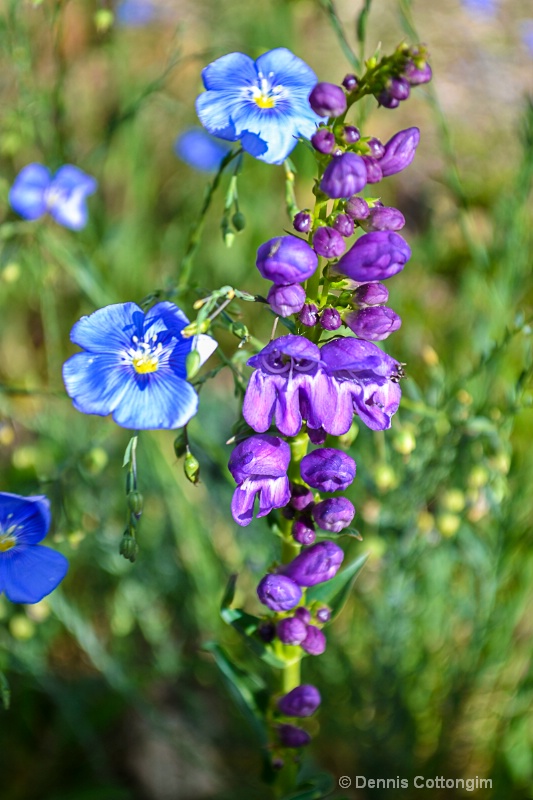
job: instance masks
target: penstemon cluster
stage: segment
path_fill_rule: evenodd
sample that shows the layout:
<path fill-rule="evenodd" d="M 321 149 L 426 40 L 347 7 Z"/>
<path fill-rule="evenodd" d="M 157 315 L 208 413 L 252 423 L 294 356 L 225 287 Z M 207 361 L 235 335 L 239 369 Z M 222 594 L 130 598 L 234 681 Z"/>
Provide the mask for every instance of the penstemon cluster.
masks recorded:
<path fill-rule="evenodd" d="M 261 713 L 268 730 L 271 765 L 281 770 L 289 754 L 309 743 L 312 729 L 307 721 L 321 704 L 319 689 L 301 680 L 301 659 L 322 654 L 327 646 L 324 628 L 337 610 L 333 599 L 361 565 L 339 572 L 345 555 L 338 541 L 349 531 L 356 510 L 343 493 L 356 477 L 356 463 L 332 437 L 350 437 L 355 417 L 375 432 L 388 429 L 400 403 L 402 364 L 376 345 L 400 327 L 400 317 L 386 305 L 389 293 L 383 282 L 400 272 L 412 255 L 400 232 L 406 222 L 398 209 L 385 207 L 370 187 L 410 166 L 420 139 L 417 127 L 401 130 L 386 143 L 364 134 L 345 118 L 353 104 L 370 94 L 385 108 L 394 108 L 408 98 L 411 87 L 431 79 L 425 48 L 402 45 L 390 56 L 368 60 L 363 76 L 347 75 L 341 85 L 319 82 L 311 68 L 285 48 L 272 49 L 254 61 L 242 53 L 227 54 L 207 66 L 202 75 L 206 91 L 197 98 L 197 114 L 208 133 L 220 140 L 239 143 L 234 151 L 219 141 L 213 143 L 220 166 L 217 183 L 228 164 L 244 152 L 271 165 L 285 163 L 293 234 L 275 236 L 258 247 L 256 265 L 262 277 L 272 283 L 265 300 L 226 287 L 196 305 L 201 311 L 194 323 L 169 299 L 152 305 L 127 302 L 101 308 L 74 324 L 70 340 L 82 349 L 63 364 L 64 387 L 79 412 L 111 417 L 118 425 L 133 430 L 184 428 L 199 409 L 194 376 L 218 345 L 208 333 L 213 318 L 236 299 L 267 302 L 276 318 L 271 341 L 246 361 L 253 371 L 243 392 L 242 421 L 238 425 L 228 466 L 236 485 L 230 510 L 239 527 L 267 514 L 271 529 L 281 540 L 281 556 L 259 583 L 256 596 L 267 611 L 258 617 L 232 607 L 234 582 L 230 584 L 223 603 L 223 615 L 267 662 L 281 670 L 281 687 Z M 0 495 L 0 587 L 13 602 L 37 602 L 57 586 L 68 569 L 64 557 L 38 545 L 49 526 L 47 498 Z M 84 226 L 87 216 L 85 197 L 96 190 L 96 181 L 69 164 L 52 176 L 45 166 L 32 163 L 21 172 L 10 192 L 11 207 L 30 220 L 48 213 L 59 223 L 75 230 Z M 300 139 L 313 151 L 318 168 L 313 209 L 297 209 L 293 189 L 294 176 L 288 157 Z M 134 435 L 127 452 L 129 521 L 121 546 L 122 554 L 134 562 L 137 552 L 135 535 L 143 504 L 137 485 Z M 184 435 L 185 471 L 194 483 L 198 472 Z M 290 332 L 275 337 L 278 317 Z M 239 213 L 232 223 L 239 230 Z"/>

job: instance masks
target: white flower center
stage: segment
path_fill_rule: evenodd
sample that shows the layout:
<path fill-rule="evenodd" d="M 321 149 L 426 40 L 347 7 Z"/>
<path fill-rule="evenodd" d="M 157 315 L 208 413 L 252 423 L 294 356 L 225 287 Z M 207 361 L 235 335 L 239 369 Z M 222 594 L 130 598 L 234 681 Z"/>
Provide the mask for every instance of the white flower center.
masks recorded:
<path fill-rule="evenodd" d="M 157 342 L 157 335 L 155 334 L 147 340 L 144 337 L 141 341 L 137 336 L 132 336 L 132 347 L 122 356 L 122 360 L 132 365 L 138 374 L 145 374 L 154 372 L 158 370 L 160 359 L 163 354 L 163 346 L 161 342 Z"/>
<path fill-rule="evenodd" d="M 279 99 L 287 95 L 286 89 L 281 85 L 272 85 L 274 73 L 270 72 L 266 78 L 262 72 L 258 72 L 258 83 L 255 85 L 244 90 L 247 97 L 253 100 L 258 107 L 262 109 L 267 109 L 274 108 Z"/>
<path fill-rule="evenodd" d="M 17 539 L 15 535 L 16 530 L 20 526 L 14 525 L 10 525 L 5 531 L 0 524 L 0 553 L 8 551 L 16 545 Z"/>

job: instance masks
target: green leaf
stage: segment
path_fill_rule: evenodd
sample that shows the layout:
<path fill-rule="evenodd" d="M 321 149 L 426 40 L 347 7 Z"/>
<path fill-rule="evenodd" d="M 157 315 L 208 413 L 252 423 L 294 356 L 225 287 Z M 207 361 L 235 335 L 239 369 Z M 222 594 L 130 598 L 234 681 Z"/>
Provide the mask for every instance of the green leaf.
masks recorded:
<path fill-rule="evenodd" d="M 293 792 L 283 797 L 282 800 L 320 800 L 329 796 L 334 789 L 335 785 L 335 779 L 328 773 L 321 773 L 302 784 Z"/>
<path fill-rule="evenodd" d="M 372 0 L 365 0 L 364 6 L 357 19 L 356 28 L 356 33 L 358 42 L 364 43 L 366 38 L 366 28 L 370 11 Z"/>
<path fill-rule="evenodd" d="M 338 616 L 342 610 L 357 577 L 362 568 L 366 562 L 369 554 L 365 554 L 353 562 L 329 581 L 310 588 L 307 593 L 307 602 L 322 602 L 328 605 L 332 611 L 331 618 L 332 620 Z"/>
<path fill-rule="evenodd" d="M 130 440 L 126 448 L 124 455 L 123 463 L 122 467 L 127 467 L 132 461 L 138 438 L 135 434 Z"/>
<path fill-rule="evenodd" d="M 6 711 L 9 709 L 11 697 L 11 691 L 7 680 L 4 674 L 0 671 L 0 703 Z"/>

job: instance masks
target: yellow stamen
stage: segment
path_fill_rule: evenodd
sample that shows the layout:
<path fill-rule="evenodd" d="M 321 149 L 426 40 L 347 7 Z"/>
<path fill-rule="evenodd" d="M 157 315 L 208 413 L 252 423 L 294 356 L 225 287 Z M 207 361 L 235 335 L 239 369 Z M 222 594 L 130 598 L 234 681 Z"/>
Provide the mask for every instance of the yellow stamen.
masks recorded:
<path fill-rule="evenodd" d="M 254 98 L 254 100 L 258 107 L 264 109 L 269 109 L 275 107 L 275 101 L 273 97 L 266 96 L 266 95 L 261 94 Z"/>
<path fill-rule="evenodd" d="M 157 355 L 143 353 L 133 358 L 132 362 L 133 366 L 137 373 L 142 374 L 151 373 L 157 371 L 159 364 L 159 359 Z"/>
<path fill-rule="evenodd" d="M 14 547 L 16 543 L 16 538 L 9 536 L 0 536 L 0 552 L 5 552 Z"/>

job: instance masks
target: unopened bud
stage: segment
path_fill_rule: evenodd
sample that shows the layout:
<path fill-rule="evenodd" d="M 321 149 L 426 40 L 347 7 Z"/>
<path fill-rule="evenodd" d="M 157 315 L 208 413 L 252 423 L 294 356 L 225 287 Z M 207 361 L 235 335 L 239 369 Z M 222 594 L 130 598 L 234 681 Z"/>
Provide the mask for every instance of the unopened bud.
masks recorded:
<path fill-rule="evenodd" d="M 210 321 L 206 319 L 199 323 L 196 321 L 191 323 L 182 329 L 181 333 L 182 337 L 186 338 L 190 338 L 194 336 L 199 334 L 206 333 L 209 329 L 210 325 Z"/>
<path fill-rule="evenodd" d="M 232 218 L 232 223 L 235 229 L 239 232 L 243 230 L 246 226 L 246 218 L 242 212 L 238 211 L 239 212 L 235 212 Z"/>
<path fill-rule="evenodd" d="M 144 503 L 143 495 L 137 491 L 130 491 L 127 497 L 128 506 L 130 510 L 134 515 L 138 520 L 142 514 Z"/>
<path fill-rule="evenodd" d="M 200 466 L 198 461 L 192 453 L 188 451 L 185 458 L 184 465 L 184 472 L 188 480 L 195 485 L 199 483 L 200 477 Z"/>
<path fill-rule="evenodd" d="M 395 433 L 392 440 L 392 446 L 397 452 L 403 455 L 410 455 L 416 447 L 416 439 L 412 431 L 405 429 Z"/>
<path fill-rule="evenodd" d="M 237 337 L 242 340 L 248 341 L 250 335 L 248 329 L 245 324 L 239 321 L 231 322 L 230 331 Z"/>
<path fill-rule="evenodd" d="M 438 515 L 436 522 L 437 522 L 437 527 L 442 536 L 447 537 L 451 537 L 455 535 L 460 527 L 461 519 L 456 514 L 447 513 L 446 514 Z"/>
<path fill-rule="evenodd" d="M 114 15 L 112 11 L 108 9 L 102 8 L 95 13 L 94 17 L 94 21 L 96 29 L 99 33 L 104 33 L 108 31 L 113 24 L 114 20 Z"/>
<path fill-rule="evenodd" d="M 136 541 L 134 537 L 132 537 L 128 530 L 126 530 L 121 541 L 119 551 L 121 555 L 132 563 L 134 563 L 136 559 L 138 552 L 138 546 Z"/>
<path fill-rule="evenodd" d="M 375 469 L 374 478 L 376 485 L 380 491 L 384 492 L 395 488 L 398 484 L 398 478 L 393 468 L 386 464 L 381 464 Z"/>
<path fill-rule="evenodd" d="M 192 349 L 188 354 L 186 358 L 186 367 L 187 379 L 190 380 L 196 375 L 201 366 L 201 358 L 199 353 L 197 349 Z"/>

